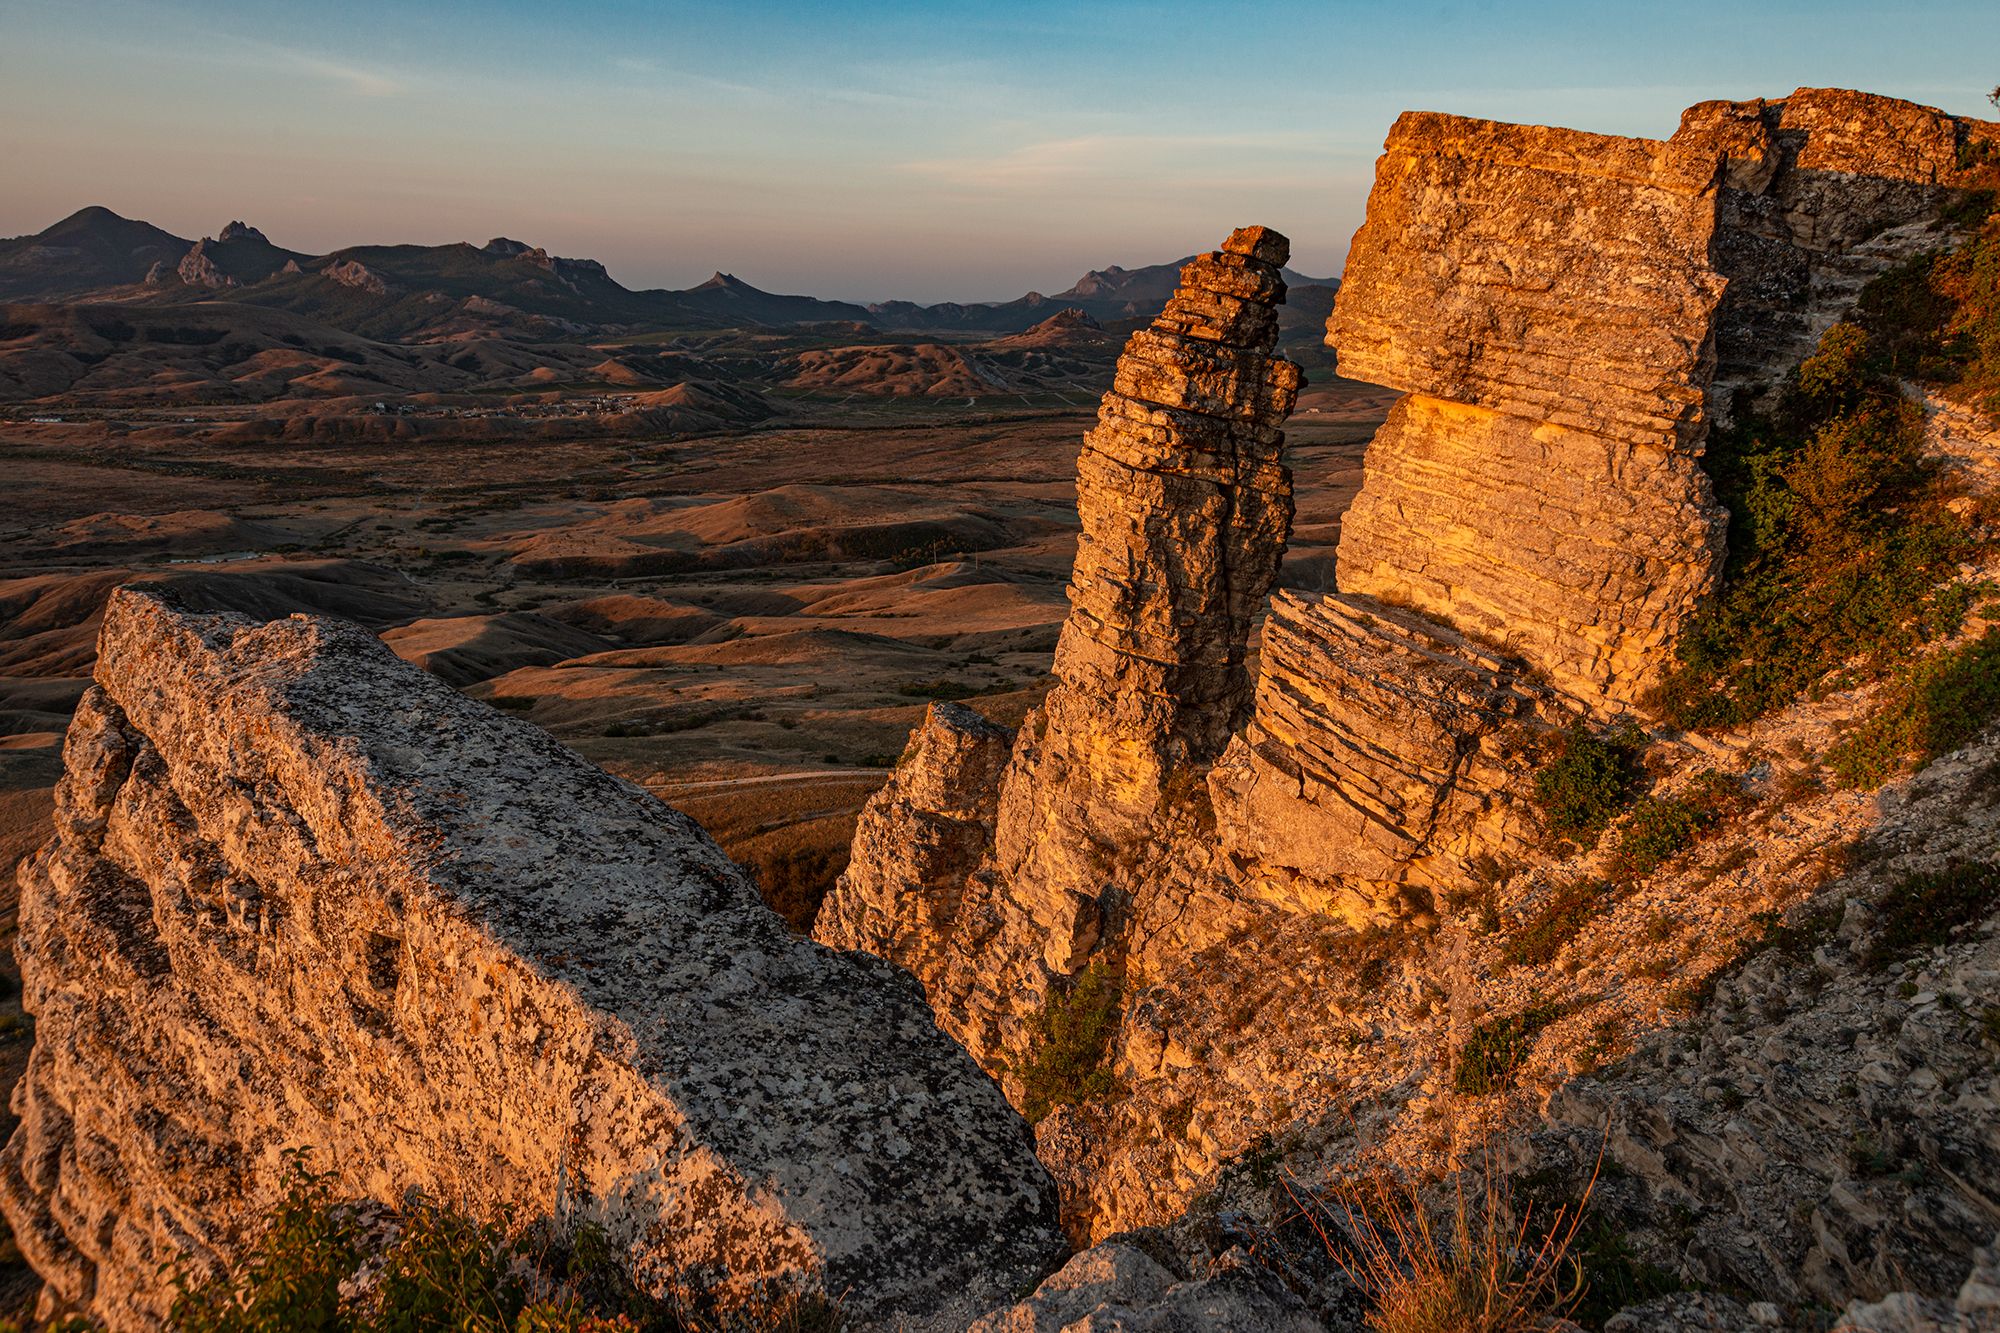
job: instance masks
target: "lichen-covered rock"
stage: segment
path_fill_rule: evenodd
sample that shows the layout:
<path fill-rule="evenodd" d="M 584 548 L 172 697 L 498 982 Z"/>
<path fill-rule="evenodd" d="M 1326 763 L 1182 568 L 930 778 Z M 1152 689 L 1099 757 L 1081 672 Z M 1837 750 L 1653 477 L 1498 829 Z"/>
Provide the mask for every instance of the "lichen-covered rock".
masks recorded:
<path fill-rule="evenodd" d="M 891 779 L 869 800 L 859 821 L 848 868 L 824 901 L 814 925 L 813 939 L 834 948 L 869 952 L 898 963 L 929 985 L 937 975 L 956 923 L 967 879 L 991 851 L 1000 779 L 1011 752 L 1012 733 L 958 703 L 934 702 L 911 737 Z"/>
<path fill-rule="evenodd" d="M 414 1187 L 482 1217 L 596 1219 L 648 1289 L 691 1278 L 742 1298 L 768 1284 L 838 1294 L 862 1322 L 1018 1290 L 1063 1253 L 1050 1182 L 1000 1092 L 936 1028 L 917 988 L 892 967 L 796 941 L 693 822 L 566 751 L 538 730 L 457 695 L 352 625 L 302 616 L 269 623 L 176 611 L 162 596 L 126 589 L 110 601 L 96 676 L 69 734 L 54 840 L 26 865 L 19 950 L 38 1041 L 14 1103 L 23 1123 L 0 1156 L 0 1207 L 53 1295 L 123 1329 L 158 1327 L 171 1293 L 161 1267 L 201 1270 L 231 1257 L 278 1178 L 284 1151 L 303 1146 L 348 1196 L 394 1202 Z"/>
<path fill-rule="evenodd" d="M 1200 1277 L 1179 1278 L 1141 1248 L 1113 1239 L 1076 1255 L 1022 1302 L 987 1314 L 973 1323 L 968 1333 L 1327 1333 L 1323 1324 L 1270 1274 L 1258 1268 L 1239 1250 L 1225 1256 Z"/>
<path fill-rule="evenodd" d="M 1895 1292 L 1876 1302 L 1851 1301 L 1835 1325 L 1835 1333 L 2000 1333 L 2000 1237 L 1976 1253 L 1973 1267 L 1953 1299 L 1928 1297 L 1906 1291 Z"/>
<path fill-rule="evenodd" d="M 1881 813 L 1833 920 L 1797 949 L 1766 949 L 1719 983 L 1705 1011 L 1684 1032 L 1658 1033 L 1603 1078 L 1577 1079 L 1550 1098 L 1543 1145 L 1565 1144 L 1587 1172 L 1601 1144 L 1607 1171 L 1593 1203 L 1639 1254 L 1705 1285 L 1754 1293 L 1778 1303 L 1833 1305 L 1897 1290 L 1950 1305 L 1966 1271 L 1992 1239 L 2000 1203 L 2000 1042 L 1982 1026 L 2000 989 L 2000 914 L 1988 909 L 1943 945 L 1913 949 L 1902 959 L 1871 957 L 1870 945 L 1888 931 L 1922 931 L 1930 922 L 1883 892 L 1910 875 L 2000 863 L 2000 821 L 1990 800 L 1969 791 L 2000 757 L 2000 737 L 1990 736 L 1879 797 Z"/>

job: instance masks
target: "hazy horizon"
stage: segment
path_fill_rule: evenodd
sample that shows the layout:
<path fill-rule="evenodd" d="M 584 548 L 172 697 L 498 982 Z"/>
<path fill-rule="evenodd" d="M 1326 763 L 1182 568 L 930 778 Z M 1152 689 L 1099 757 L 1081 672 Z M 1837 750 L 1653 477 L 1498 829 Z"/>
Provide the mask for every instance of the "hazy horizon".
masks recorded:
<path fill-rule="evenodd" d="M 993 301 L 1061 289 L 1091 268 L 1163 262 L 1214 245 L 1231 226 L 1263 221 L 1294 238 L 1294 267 L 1317 276 L 1339 273 L 1386 129 L 1412 107 L 1653 137 L 1670 133 L 1683 106 L 1711 97 L 1779 96 L 1800 85 L 1854 86 L 1978 115 L 2000 73 L 2000 31 L 1984 4 L 1954 3 L 1887 9 L 1848 3 L 1764 5 L 1754 14 L 1711 0 L 1623 14 L 1573 4 L 1271 4 L 1241 20 L 1187 4 L 1016 5 L 1004 8 L 874 2 L 837 13 L 794 2 L 705 7 L 594 0 L 556 12 L 519 2 L 398 7 L 371 0 L 329 11 L 275 0 L 146 4 L 125 0 L 0 0 L 0 235 L 26 235 L 93 203 L 198 238 L 239 217 L 291 249 L 516 238 L 566 256 L 600 259 L 625 286 L 687 288 L 720 269 L 764 289 L 848 300 Z"/>

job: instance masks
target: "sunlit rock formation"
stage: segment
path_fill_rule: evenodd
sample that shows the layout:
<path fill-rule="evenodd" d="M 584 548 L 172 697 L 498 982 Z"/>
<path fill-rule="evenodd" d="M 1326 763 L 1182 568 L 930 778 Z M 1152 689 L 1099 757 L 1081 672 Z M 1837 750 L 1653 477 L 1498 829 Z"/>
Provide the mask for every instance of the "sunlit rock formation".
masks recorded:
<path fill-rule="evenodd" d="M 964 710 L 932 710 L 895 779 L 863 816 L 856 861 L 824 908 L 815 937 L 836 947 L 873 949 L 913 967 L 949 1029 L 988 1065 L 1021 1039 L 1023 1021 L 1041 1002 L 1051 981 L 1073 976 L 1131 914 L 1132 867 L 1113 864 L 1159 820 L 1174 784 L 1210 764 L 1250 712 L 1251 684 L 1244 666 L 1252 627 L 1274 579 L 1292 518 L 1290 477 L 1280 461 L 1283 423 L 1303 379 L 1297 366 L 1274 353 L 1288 241 L 1266 228 L 1247 227 L 1183 268 L 1181 286 L 1160 317 L 1130 338 L 1079 458 L 1078 502 L 1083 528 L 1055 661 L 1056 687 L 1022 730 L 1004 767 L 992 736 L 977 733 Z M 999 785 L 997 799 L 967 791 L 979 779 Z M 885 857 L 878 849 L 901 845 L 914 850 Z"/>
<path fill-rule="evenodd" d="M 1851 306 L 1864 276 L 1943 242 L 1953 157 L 1975 123 L 1888 99 L 1806 90 L 1781 101 L 1704 104 L 1665 142 L 1411 114 L 1392 131 L 1328 330 L 1344 374 L 1406 392 L 1368 449 L 1363 489 L 1343 521 L 1334 595 L 1266 597 L 1287 530 L 1280 426 L 1291 392 L 1261 356 L 1270 288 L 1224 289 L 1200 263 L 1155 329 L 1135 337 L 1078 466 L 1083 538 L 1050 703 L 1026 721 L 992 790 L 1001 737 L 983 724 L 934 711 L 863 822 L 855 860 L 821 916 L 818 939 L 903 960 L 923 982 L 941 1022 L 1021 1099 L 1047 1012 L 1095 965 L 1122 982 L 1105 1068 L 1114 1090 L 1081 1092 L 1037 1127 L 1074 1231 L 1093 1236 L 1166 1219 L 1265 1136 L 1368 1096 L 1409 1097 L 1465 1032 L 1448 959 L 1427 960 L 1394 995 L 1372 992 L 1361 950 L 1442 915 L 1503 863 L 1541 856 L 1545 842 L 1528 798 L 1533 760 L 1555 727 L 1636 715 L 1721 572 L 1727 521 L 1701 463 L 1710 430 Z M 1220 295 L 1250 303 L 1204 314 L 1240 344 L 1222 358 L 1189 357 L 1191 314 Z M 1243 669 L 1258 614 L 1265 613 L 1255 681 Z"/>
<path fill-rule="evenodd" d="M 937 1030 L 916 986 L 888 965 L 828 953 L 789 935 L 739 871 L 689 819 L 567 752 L 537 729 L 462 697 L 346 623 L 300 616 L 270 623 L 176 610 L 163 595 L 126 589 L 109 604 L 95 678 L 67 738 L 55 837 L 24 870 L 20 957 L 38 1040 L 14 1104 L 23 1122 L 0 1157 L 0 1207 L 53 1295 L 123 1330 L 158 1327 L 173 1292 L 161 1268 L 199 1271 L 232 1255 L 278 1180 L 283 1152 L 302 1147 L 345 1195 L 396 1203 L 412 1187 L 484 1218 L 597 1220 L 648 1289 L 691 1277 L 740 1297 L 768 1284 L 837 1294 L 859 1321 L 1009 1297 L 1061 1258 L 1050 1179 L 997 1088 Z"/>
<path fill-rule="evenodd" d="M 1337 571 L 1339 589 L 1414 608 L 1518 655 L 1561 687 L 1586 699 L 1635 697 L 1663 671 L 1678 630 L 1719 574 L 1725 518 L 1699 465 L 1715 313 L 1726 283 L 1708 261 L 1716 226 L 1715 155 L 1675 145 L 1410 112 L 1392 130 L 1328 330 L 1347 375 L 1407 391 L 1368 451 L 1364 487 L 1343 520 Z"/>

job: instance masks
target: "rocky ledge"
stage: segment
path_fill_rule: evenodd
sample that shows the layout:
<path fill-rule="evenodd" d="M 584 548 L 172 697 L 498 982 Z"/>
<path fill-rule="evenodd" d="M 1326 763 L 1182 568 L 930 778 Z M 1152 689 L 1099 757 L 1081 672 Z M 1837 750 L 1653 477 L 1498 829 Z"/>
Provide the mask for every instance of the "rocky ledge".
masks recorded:
<path fill-rule="evenodd" d="M 161 1269 L 200 1272 L 232 1257 L 296 1148 L 352 1197 L 394 1204 L 413 1188 L 486 1219 L 595 1221 L 649 1290 L 695 1279 L 731 1298 L 773 1287 L 838 1295 L 856 1323 L 982 1309 L 1028 1286 L 1063 1257 L 1052 1184 L 1002 1094 L 937 1027 L 908 975 L 863 955 L 838 956 L 789 935 L 741 873 L 691 821 L 563 749 L 535 728 L 460 697 L 355 626 L 303 615 L 273 622 L 177 610 L 164 593 L 123 590 L 109 603 L 95 680 L 67 737 L 55 837 L 24 869 L 20 957 L 38 1042 L 14 1103 L 23 1122 L 0 1158 L 0 1205 L 54 1299 L 121 1330 L 159 1328 L 172 1295 Z"/>

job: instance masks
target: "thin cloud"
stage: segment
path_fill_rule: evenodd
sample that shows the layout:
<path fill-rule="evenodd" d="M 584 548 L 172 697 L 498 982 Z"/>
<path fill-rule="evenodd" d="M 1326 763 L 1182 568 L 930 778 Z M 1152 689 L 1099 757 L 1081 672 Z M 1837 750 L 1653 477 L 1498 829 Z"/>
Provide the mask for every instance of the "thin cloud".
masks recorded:
<path fill-rule="evenodd" d="M 403 95 L 410 88 L 406 81 L 379 69 L 369 68 L 306 49 L 242 38 L 235 41 L 233 53 L 195 53 L 231 63 L 256 67 L 280 74 L 301 74 L 324 81 L 353 96 L 369 98 L 390 98 Z"/>
<path fill-rule="evenodd" d="M 895 170 L 963 188 L 994 189 L 1041 188 L 1104 177 L 1108 173 L 1160 176 L 1198 167 L 1205 173 L 1215 166 L 1217 155 L 1239 154 L 1261 158 L 1276 155 L 1294 156 L 1319 146 L 1322 136 L 1291 133 L 1271 134 L 1173 135 L 1104 133 L 1040 141 L 995 153 L 908 161 L 897 164 Z"/>
<path fill-rule="evenodd" d="M 289 64 L 300 71 L 335 83 L 354 95 L 373 98 L 399 97 L 405 90 L 405 84 L 382 73 L 303 52 L 284 48 L 274 49 Z"/>

